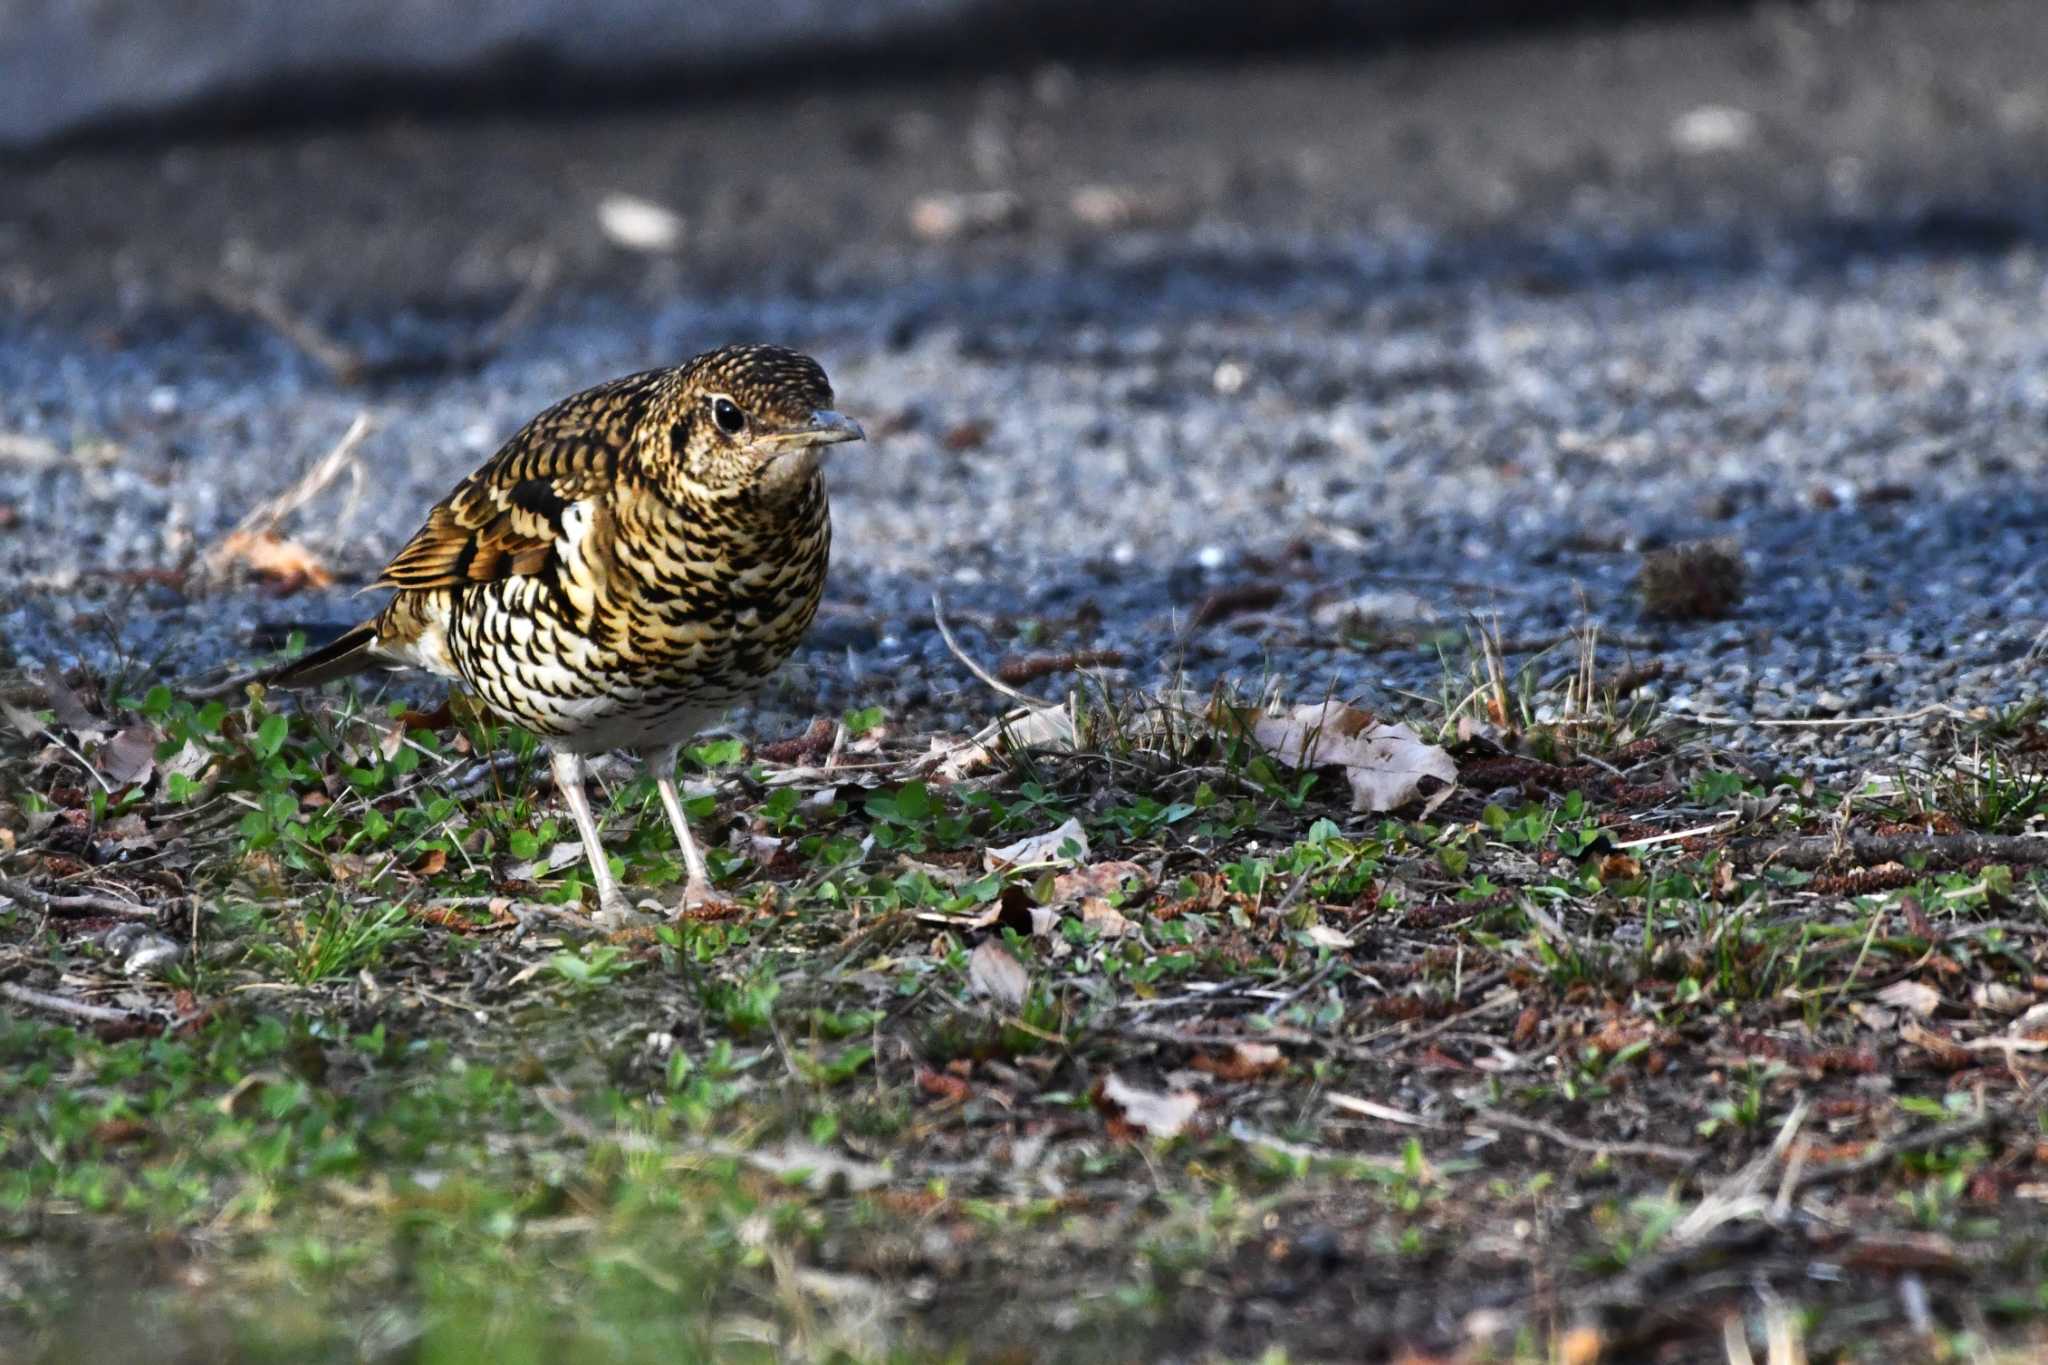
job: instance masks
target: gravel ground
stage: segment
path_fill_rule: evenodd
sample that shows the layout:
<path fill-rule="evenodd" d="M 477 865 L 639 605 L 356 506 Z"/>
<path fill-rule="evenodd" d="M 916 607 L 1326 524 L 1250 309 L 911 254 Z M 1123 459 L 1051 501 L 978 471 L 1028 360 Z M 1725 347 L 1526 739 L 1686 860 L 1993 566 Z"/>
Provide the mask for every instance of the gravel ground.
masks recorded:
<path fill-rule="evenodd" d="M 2048 93 L 2037 73 L 2048 17 L 2024 0 L 1777 9 L 1349 58 L 1225 68 L 1053 71 L 930 88 L 865 87 L 526 123 L 501 118 L 282 133 L 270 139 L 98 150 L 0 170 L 0 562 L 23 585 L 0 618 L 19 667 L 128 659 L 175 677 L 252 655 L 260 626 L 346 619 L 351 581 L 370 575 L 439 494 L 538 408 L 579 386 L 734 338 L 774 338 L 814 350 L 875 438 L 834 469 L 837 554 L 827 617 L 760 726 L 857 701 L 962 726 L 997 704 L 950 659 L 929 618 L 936 589 L 977 655 L 1111 647 L 1130 681 L 1271 677 L 1399 708 L 1402 690 L 1434 695 L 1476 612 L 1524 644 L 1598 622 L 1611 666 L 1660 659 L 1672 707 L 1736 719 L 1731 739 L 1829 775 L 1924 750 L 1932 723 L 1761 730 L 1745 722 L 2008 706 L 2039 695 L 2048 635 L 2048 335 L 2037 322 L 2048 296 Z M 200 588 L 175 570 L 318 459 L 360 411 L 373 415 L 360 500 L 339 486 L 287 527 L 343 575 L 332 593 Z M 535 313 L 480 366 L 346 386 L 276 331 L 211 297 L 223 280 L 254 281 L 372 361 L 433 355 L 477 337 L 544 258 L 553 270 Z M 1646 622 L 1633 583 L 1644 550 L 1710 536 L 1739 546 L 1752 590 L 1726 622 Z M 652 255 L 607 239 L 596 205 L 624 191 L 681 213 L 681 249 Z M 1537 660 L 1539 676 L 1572 668 L 1569 644 Z M 949 236 L 945 209 L 990 220 Z"/>

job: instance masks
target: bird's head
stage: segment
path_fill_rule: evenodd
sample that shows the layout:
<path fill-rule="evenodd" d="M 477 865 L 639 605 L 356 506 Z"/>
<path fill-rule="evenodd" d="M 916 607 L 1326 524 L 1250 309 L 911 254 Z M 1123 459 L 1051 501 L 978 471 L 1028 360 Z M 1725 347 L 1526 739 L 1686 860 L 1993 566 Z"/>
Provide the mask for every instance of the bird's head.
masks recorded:
<path fill-rule="evenodd" d="M 654 440 L 658 466 L 701 496 L 726 499 L 751 493 L 769 503 L 776 503 L 806 487 L 828 446 L 865 439 L 861 426 L 833 409 L 833 393 L 823 369 L 808 356 L 774 345 L 735 345 L 704 353 L 678 368 L 665 400 L 657 407 Z"/>

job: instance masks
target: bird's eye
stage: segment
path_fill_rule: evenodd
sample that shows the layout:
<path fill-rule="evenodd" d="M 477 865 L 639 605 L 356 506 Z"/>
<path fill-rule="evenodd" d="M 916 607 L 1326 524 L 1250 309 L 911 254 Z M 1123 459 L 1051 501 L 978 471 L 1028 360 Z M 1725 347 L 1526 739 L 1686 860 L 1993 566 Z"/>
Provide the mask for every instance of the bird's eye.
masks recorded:
<path fill-rule="evenodd" d="M 727 398 L 721 397 L 715 401 L 713 408 L 714 420 L 721 431 L 729 436 L 739 435 L 747 426 L 746 414 Z"/>

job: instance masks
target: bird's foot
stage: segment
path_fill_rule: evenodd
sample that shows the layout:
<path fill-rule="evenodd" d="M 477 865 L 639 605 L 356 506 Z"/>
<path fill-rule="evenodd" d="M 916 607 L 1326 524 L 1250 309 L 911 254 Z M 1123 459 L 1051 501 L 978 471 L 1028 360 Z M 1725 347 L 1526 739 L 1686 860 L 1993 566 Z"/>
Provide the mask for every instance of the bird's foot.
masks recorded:
<path fill-rule="evenodd" d="M 693 878 L 687 883 L 673 913 L 674 919 L 711 920 L 729 918 L 741 912 L 743 908 L 740 904 L 716 890 L 708 880 Z"/>
<path fill-rule="evenodd" d="M 656 918 L 632 907 L 623 895 L 613 889 L 611 895 L 601 897 L 599 908 L 590 916 L 593 925 L 607 934 L 617 934 L 630 930 L 648 928 L 657 922 Z"/>

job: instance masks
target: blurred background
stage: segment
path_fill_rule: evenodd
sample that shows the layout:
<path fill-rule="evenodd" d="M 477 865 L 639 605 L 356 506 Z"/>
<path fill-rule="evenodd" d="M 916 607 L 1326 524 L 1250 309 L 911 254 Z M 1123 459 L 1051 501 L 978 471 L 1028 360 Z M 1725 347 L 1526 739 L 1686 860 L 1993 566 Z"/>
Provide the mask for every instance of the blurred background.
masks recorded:
<path fill-rule="evenodd" d="M 970 649 L 990 660 L 1084 650 L 1134 684 L 1187 673 L 1342 692 L 1399 710 L 1403 691 L 1434 692 L 1480 616 L 1536 671 L 1574 666 L 1557 641 L 1590 620 L 1675 708 L 1759 720 L 2038 696 L 2044 603 L 2048 335 L 2043 335 L 2048 10 L 2033 0 L 1516 5 L 1485 0 L 1300 0 L 1279 4 L 945 0 L 504 3 L 0 0 L 0 565 L 21 588 L 0 610 L 0 663 L 23 669 L 90 663 L 182 676 L 258 652 L 280 623 L 335 619 L 435 499 L 539 408 L 579 387 L 736 339 L 771 339 L 812 350 L 876 440 L 835 467 L 836 579 L 815 643 L 770 705 L 795 715 L 858 702 L 959 724 L 990 708 L 930 627 L 930 594 L 942 591 Z M 1659 618 L 1635 588 L 1644 554 L 1701 538 L 1727 541 L 1749 570 L 1747 591 L 1717 619 Z M 1863 762 L 1855 735 L 1806 733 L 1817 765 Z"/>

